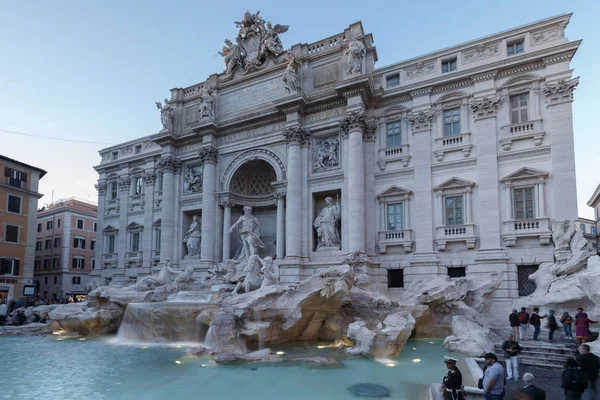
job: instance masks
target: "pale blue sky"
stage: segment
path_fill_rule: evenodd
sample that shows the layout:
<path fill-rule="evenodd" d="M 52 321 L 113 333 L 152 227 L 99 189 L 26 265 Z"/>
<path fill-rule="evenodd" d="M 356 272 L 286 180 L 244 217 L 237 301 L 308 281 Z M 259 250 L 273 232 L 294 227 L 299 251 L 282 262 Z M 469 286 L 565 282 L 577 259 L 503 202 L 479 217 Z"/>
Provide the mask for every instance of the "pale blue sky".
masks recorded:
<path fill-rule="evenodd" d="M 223 58 L 214 56 L 226 38 L 233 39 L 237 31 L 232 21 L 240 19 L 246 9 L 259 10 L 266 20 L 291 26 L 282 38 L 285 48 L 297 43 L 309 43 L 340 32 L 352 22 L 362 20 L 365 30 L 373 34 L 379 57 L 379 67 L 561 13 L 574 13 L 566 32 L 570 40 L 585 39 L 571 65 L 582 80 L 575 94 L 574 110 L 579 216 L 592 217 L 591 209 L 585 205 L 600 180 L 598 169 L 600 143 L 596 138 L 597 97 L 599 92 L 600 2 L 595 0 L 567 2 L 563 0 L 443 1 L 245 1 L 207 2 L 195 0 L 163 1 L 117 0 L 72 0 L 34 1 L 3 1 L 0 10 L 0 129 L 78 140 L 118 143 L 156 132 L 161 126 L 154 102 L 169 96 L 169 89 L 192 85 L 223 69 Z M 74 196 L 96 200 L 93 186 L 97 179 L 93 166 L 99 163 L 98 150 L 106 146 L 30 138 L 0 131 L 0 153 L 48 170 L 41 182 L 42 203 L 50 202 L 52 189 L 56 199 Z"/>

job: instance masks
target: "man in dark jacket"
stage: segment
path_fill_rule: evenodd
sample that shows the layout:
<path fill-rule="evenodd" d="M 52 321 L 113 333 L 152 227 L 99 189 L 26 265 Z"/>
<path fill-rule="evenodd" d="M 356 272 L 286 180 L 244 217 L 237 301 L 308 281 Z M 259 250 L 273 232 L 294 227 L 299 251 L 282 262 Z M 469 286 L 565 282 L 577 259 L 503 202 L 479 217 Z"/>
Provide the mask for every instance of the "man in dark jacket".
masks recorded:
<path fill-rule="evenodd" d="M 520 330 L 520 340 L 525 340 L 526 338 L 526 333 L 529 322 L 530 316 L 525 307 L 522 307 L 520 312 L 518 314 L 520 325 L 519 332 Z"/>
<path fill-rule="evenodd" d="M 538 341 L 539 341 L 538 337 L 540 332 L 541 323 L 541 319 L 546 318 L 546 313 L 542 316 L 539 315 L 539 307 L 538 309 L 537 307 L 533 309 L 533 312 L 530 317 L 529 323 L 534 327 L 534 331 L 533 340 Z"/>
<path fill-rule="evenodd" d="M 443 382 L 442 386 L 444 390 L 443 396 L 445 400 L 463 400 L 464 398 L 462 382 L 462 376 L 460 370 L 456 366 L 457 359 L 450 357 L 444 357 L 444 361 L 448 370 L 447 375 L 443 378 Z"/>
<path fill-rule="evenodd" d="M 517 309 L 513 308 L 512 312 L 509 316 L 509 321 L 513 332 L 513 336 L 515 341 L 520 341 L 519 328 L 521 324 L 520 325 L 519 317 L 517 313 Z"/>
<path fill-rule="evenodd" d="M 598 378 L 600 369 L 600 358 L 594 354 L 590 352 L 590 347 L 586 344 L 581 344 L 579 347 L 579 355 L 577 356 L 577 360 L 582 370 L 588 376 L 588 386 L 583 396 L 583 400 L 597 400 L 599 396 Z"/>
<path fill-rule="evenodd" d="M 523 380 L 526 385 L 522 391 L 530 395 L 532 400 L 546 400 L 546 395 L 545 391 L 537 387 L 533 384 L 534 378 L 533 374 L 529 373 L 525 373 L 523 376 Z"/>

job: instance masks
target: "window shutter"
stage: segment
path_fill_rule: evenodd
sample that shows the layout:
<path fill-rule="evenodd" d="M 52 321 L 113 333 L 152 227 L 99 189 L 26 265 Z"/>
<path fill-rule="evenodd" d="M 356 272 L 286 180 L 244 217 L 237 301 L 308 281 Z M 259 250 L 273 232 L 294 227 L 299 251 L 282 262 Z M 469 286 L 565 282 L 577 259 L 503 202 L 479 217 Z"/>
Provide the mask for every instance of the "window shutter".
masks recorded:
<path fill-rule="evenodd" d="M 76 266 L 76 258 L 72 258 L 72 264 L 71 268 L 75 268 Z"/>
<path fill-rule="evenodd" d="M 22 173 L 21 178 L 22 182 L 28 183 L 27 182 L 27 175 L 26 173 Z"/>
<path fill-rule="evenodd" d="M 84 269 L 85 267 L 85 259 L 81 259 L 81 268 Z"/>
<path fill-rule="evenodd" d="M 10 177 L 11 175 L 11 169 L 9 167 L 5 167 L 5 169 L 4 176 L 6 177 Z"/>
<path fill-rule="evenodd" d="M 19 275 L 20 260 L 14 260 L 14 275 Z"/>
<path fill-rule="evenodd" d="M 5 271 L 6 259 L 0 259 L 0 274 L 4 275 L 6 273 Z"/>
<path fill-rule="evenodd" d="M 80 241 L 82 242 L 81 243 L 82 247 L 80 248 L 85 249 L 85 239 L 84 239 Z"/>

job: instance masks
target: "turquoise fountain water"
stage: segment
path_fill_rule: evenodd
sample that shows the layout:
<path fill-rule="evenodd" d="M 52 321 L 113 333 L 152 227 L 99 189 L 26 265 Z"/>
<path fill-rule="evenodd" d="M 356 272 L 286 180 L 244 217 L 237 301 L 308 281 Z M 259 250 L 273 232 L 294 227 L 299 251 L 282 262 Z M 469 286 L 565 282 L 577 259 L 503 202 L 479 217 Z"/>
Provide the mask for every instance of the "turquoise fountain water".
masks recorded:
<path fill-rule="evenodd" d="M 4 366 L 0 374 L 1 399 L 33 399 L 68 400 L 73 399 L 106 400 L 134 399 L 138 400 L 189 399 L 230 399 L 293 400 L 297 399 L 330 400 L 358 399 L 346 389 L 355 383 L 371 383 L 383 385 L 391 390 L 391 398 L 411 400 L 424 398 L 429 383 L 440 381 L 445 372 L 443 355 L 450 355 L 441 345 L 441 340 L 423 339 L 408 341 L 400 357 L 378 361 L 368 358 L 341 358 L 343 366 L 339 368 L 327 368 L 295 364 L 254 364 L 218 365 L 206 358 L 185 357 L 185 348 L 172 346 L 129 346 L 112 344 L 110 339 L 90 339 L 46 337 L 30 337 L 24 338 L 0 337 L 0 351 Z M 272 349 L 285 352 L 285 356 L 343 356 L 343 351 L 320 343 L 308 343 L 306 350 L 303 344 Z"/>

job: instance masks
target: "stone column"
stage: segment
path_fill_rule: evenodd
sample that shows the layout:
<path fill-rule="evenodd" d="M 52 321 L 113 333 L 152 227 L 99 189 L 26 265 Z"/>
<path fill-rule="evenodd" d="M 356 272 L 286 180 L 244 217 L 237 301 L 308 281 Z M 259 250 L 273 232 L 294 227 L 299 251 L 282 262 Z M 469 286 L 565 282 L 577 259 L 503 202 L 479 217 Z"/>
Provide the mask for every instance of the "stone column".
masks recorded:
<path fill-rule="evenodd" d="M 142 268 L 144 268 L 143 273 L 145 275 L 151 274 L 151 260 L 153 249 L 153 207 L 154 187 L 156 176 L 155 171 L 151 170 L 146 170 L 143 176 L 144 184 L 144 230 L 142 234 L 142 242 L 140 247 L 143 252 L 143 257 Z"/>
<path fill-rule="evenodd" d="M 465 202 L 466 206 L 465 208 L 466 220 L 466 224 L 471 224 L 472 222 L 472 189 L 468 188 L 466 193 L 465 194 Z"/>
<path fill-rule="evenodd" d="M 539 197 L 538 203 L 539 207 L 539 217 L 544 217 L 546 216 L 545 203 L 545 182 L 544 178 L 540 178 L 540 180 L 537 186 L 538 187 Z"/>
<path fill-rule="evenodd" d="M 539 85 L 534 85 L 531 90 L 531 115 L 530 119 L 533 120 L 537 120 L 541 118 L 540 111 L 541 106 L 540 101 L 540 93 L 541 89 Z"/>
<path fill-rule="evenodd" d="M 223 244 L 222 248 L 223 253 L 222 260 L 225 261 L 230 259 L 230 237 L 231 233 L 229 231 L 231 224 L 231 208 L 234 204 L 228 201 L 224 201 L 220 203 L 223 208 Z"/>
<path fill-rule="evenodd" d="M 365 197 L 363 136 L 368 128 L 363 111 L 356 111 L 347 115 L 340 123 L 341 127 L 343 133 L 348 135 L 348 158 L 349 160 L 347 168 L 348 190 L 348 221 L 350 221 L 347 231 L 348 233 L 348 252 L 361 251 L 365 252 Z"/>
<path fill-rule="evenodd" d="M 174 240 L 175 236 L 174 227 L 175 212 L 176 208 L 175 201 L 175 174 L 181 167 L 181 160 L 169 155 L 162 158 L 158 163 L 158 168 L 163 174 L 163 191 L 161 206 L 161 238 L 160 259 L 161 265 L 168 259 L 174 259 Z"/>
<path fill-rule="evenodd" d="M 283 134 L 286 139 L 288 151 L 287 158 L 287 186 L 285 223 L 286 241 L 285 239 L 286 258 L 300 258 L 301 254 L 302 212 L 302 169 L 301 146 L 308 138 L 309 132 L 297 125 L 285 129 Z"/>
<path fill-rule="evenodd" d="M 471 105 L 475 122 L 475 130 L 478 158 L 477 168 L 478 174 L 478 203 L 479 215 L 478 226 L 480 245 L 481 250 L 501 248 L 501 233 L 499 203 L 499 192 L 497 150 L 496 117 L 499 97 L 472 100 Z"/>
<path fill-rule="evenodd" d="M 202 187 L 203 195 L 202 199 L 201 232 L 202 236 L 201 241 L 201 262 L 214 263 L 216 260 L 214 252 L 216 235 L 216 199 L 215 195 L 216 175 L 217 149 L 212 146 L 208 146 L 201 149 L 199 155 L 203 165 L 203 178 Z"/>
<path fill-rule="evenodd" d="M 573 93 L 579 82 L 578 77 L 543 86 L 547 107 L 547 125 L 548 135 L 552 138 L 551 157 L 552 163 L 553 185 L 549 191 L 553 196 L 553 202 L 554 209 L 552 213 L 554 221 L 569 220 L 574 220 L 578 218 L 574 149 L 572 110 Z"/>
<path fill-rule="evenodd" d="M 107 184 L 106 180 L 99 180 L 97 185 L 95 186 L 98 192 L 97 222 L 96 243 L 95 256 L 96 264 L 96 268 L 91 271 L 91 278 L 100 278 L 103 264 L 104 244 L 104 235 L 105 221 L 104 223 L 105 215 L 105 207 Z"/>
<path fill-rule="evenodd" d="M 512 202 L 511 187 L 508 183 L 504 186 L 505 192 L 505 221 L 511 220 L 513 219 L 512 210 Z"/>
<path fill-rule="evenodd" d="M 117 272 L 112 276 L 119 276 L 124 277 L 125 272 L 126 254 L 129 250 L 128 246 L 129 240 L 127 228 L 128 224 L 128 206 L 130 195 L 129 191 L 131 182 L 131 177 L 127 174 L 119 176 L 118 180 L 119 188 L 119 226 L 120 228 L 116 245 L 118 255 L 117 256 L 118 263 Z"/>
<path fill-rule="evenodd" d="M 469 103 L 467 99 L 463 99 L 461 102 L 461 134 L 464 134 L 469 132 L 469 122 L 468 115 Z"/>
<path fill-rule="evenodd" d="M 285 191 L 279 191 L 275 194 L 277 201 L 277 211 L 276 252 L 276 256 L 279 260 L 283 259 L 285 250 Z"/>

